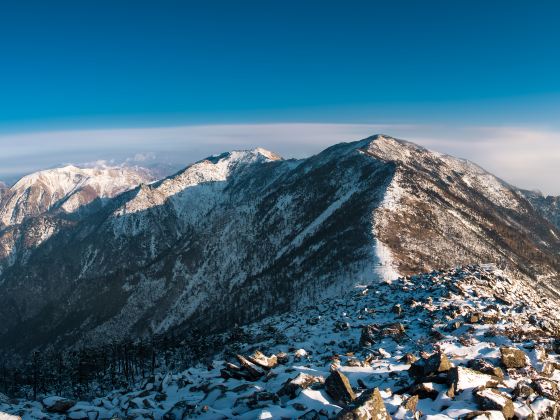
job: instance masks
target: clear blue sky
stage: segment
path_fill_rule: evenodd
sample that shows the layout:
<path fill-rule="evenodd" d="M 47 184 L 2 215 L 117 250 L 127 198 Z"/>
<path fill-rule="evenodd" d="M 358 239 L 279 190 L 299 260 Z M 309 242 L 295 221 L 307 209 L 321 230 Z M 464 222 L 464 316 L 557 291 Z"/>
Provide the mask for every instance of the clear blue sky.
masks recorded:
<path fill-rule="evenodd" d="M 0 130 L 15 131 L 46 127 L 63 128 L 193 123 L 282 121 L 357 122 L 462 122 L 501 124 L 512 122 L 555 124 L 560 112 L 560 1 L 333 1 L 329 0 L 269 1 L 147 1 L 137 0 L 21 1 L 3 2 L 0 11 Z"/>

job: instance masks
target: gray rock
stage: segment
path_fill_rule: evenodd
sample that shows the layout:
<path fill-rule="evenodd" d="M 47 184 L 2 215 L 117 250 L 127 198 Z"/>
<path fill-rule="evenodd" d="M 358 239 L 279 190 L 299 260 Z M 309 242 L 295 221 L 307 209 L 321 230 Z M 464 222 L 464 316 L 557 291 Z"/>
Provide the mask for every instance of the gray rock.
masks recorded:
<path fill-rule="evenodd" d="M 500 347 L 501 361 L 504 367 L 509 368 L 522 368 L 527 366 L 527 358 L 525 353 L 521 350 L 517 348 L 513 347 Z"/>
<path fill-rule="evenodd" d="M 514 417 L 514 406 L 510 397 L 506 394 L 495 389 L 485 388 L 479 388 L 473 394 L 476 401 L 481 409 L 486 410 L 493 410 L 500 411 L 506 419 L 510 419 Z"/>
<path fill-rule="evenodd" d="M 386 420 L 390 420 L 391 418 L 384 403 L 378 388 L 376 388 L 370 391 L 367 391 L 350 406 L 344 409 L 337 415 L 336 419 L 349 420 L 365 420 L 369 419 Z"/>
<path fill-rule="evenodd" d="M 351 386 L 347 377 L 342 373 L 338 370 L 334 370 L 325 381 L 325 387 L 326 391 L 331 398 L 336 402 L 340 404 L 348 404 L 355 400 L 356 396 Z"/>

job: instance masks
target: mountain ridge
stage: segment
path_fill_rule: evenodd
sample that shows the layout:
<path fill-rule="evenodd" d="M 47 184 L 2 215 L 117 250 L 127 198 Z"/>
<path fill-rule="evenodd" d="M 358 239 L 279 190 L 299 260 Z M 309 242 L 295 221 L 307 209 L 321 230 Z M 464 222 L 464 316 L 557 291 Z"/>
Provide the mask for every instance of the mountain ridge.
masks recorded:
<path fill-rule="evenodd" d="M 557 287 L 559 239 L 553 235 L 557 229 L 542 218 L 520 194 L 502 181 L 473 164 L 379 134 L 360 141 L 337 144 L 308 159 L 284 160 L 262 149 L 245 152 L 232 152 L 204 159 L 167 178 L 148 185 L 141 185 L 110 199 L 104 207 L 72 223 L 53 214 L 32 218 L 27 225 L 18 227 L 28 236 L 33 229 L 43 232 L 41 224 L 49 220 L 62 227 L 36 248 L 16 251 L 0 275 L 0 336 L 5 354 L 28 351 L 39 346 L 98 345 L 127 337 L 143 337 L 173 331 L 182 334 L 194 325 L 213 333 L 272 314 L 279 313 L 337 292 L 357 282 L 368 282 L 440 267 L 476 262 L 494 262 L 524 281 L 535 278 L 544 279 L 549 288 Z M 31 333 L 20 337 L 23 325 Z M 250 307 L 239 303 L 248 301 L 256 303 Z"/>

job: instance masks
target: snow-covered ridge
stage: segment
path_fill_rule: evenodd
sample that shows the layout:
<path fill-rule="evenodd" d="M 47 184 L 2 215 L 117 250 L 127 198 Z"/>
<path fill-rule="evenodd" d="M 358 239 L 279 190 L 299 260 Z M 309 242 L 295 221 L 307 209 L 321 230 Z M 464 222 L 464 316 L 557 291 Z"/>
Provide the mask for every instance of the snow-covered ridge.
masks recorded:
<path fill-rule="evenodd" d="M 249 150 L 234 151 L 209 157 L 193 164 L 176 174 L 144 188 L 140 189 L 136 197 L 115 211 L 115 216 L 142 211 L 151 207 L 162 205 L 171 197 L 184 192 L 191 187 L 206 183 L 214 183 L 227 180 L 234 172 L 248 165 L 275 161 L 283 159 L 278 155 L 261 147 Z"/>
<path fill-rule="evenodd" d="M 458 158 L 430 150 L 410 142 L 393 138 L 385 135 L 372 136 L 366 150 L 372 155 L 387 161 L 414 168 L 421 162 L 430 162 L 433 169 L 444 176 L 451 174 L 460 174 L 464 183 L 470 187 L 482 191 L 487 198 L 505 208 L 519 210 L 519 201 L 514 188 L 474 163 L 467 160 Z"/>

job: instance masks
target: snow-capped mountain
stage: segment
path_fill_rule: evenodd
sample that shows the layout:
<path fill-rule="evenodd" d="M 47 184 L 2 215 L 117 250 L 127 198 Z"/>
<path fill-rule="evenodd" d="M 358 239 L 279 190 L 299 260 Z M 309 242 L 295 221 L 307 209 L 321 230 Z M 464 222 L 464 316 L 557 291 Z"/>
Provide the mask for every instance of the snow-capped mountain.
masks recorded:
<path fill-rule="evenodd" d="M 118 167 L 100 166 L 84 168 L 69 165 L 63 167 L 36 172 L 22 178 L 11 187 L 0 187 L 0 273 L 17 259 L 24 261 L 32 250 L 56 233 L 64 226 L 69 226 L 82 217 L 96 213 L 112 198 L 143 183 L 154 181 L 151 172 L 143 168 L 123 165 Z"/>
<path fill-rule="evenodd" d="M 533 285 L 553 294 L 560 266 L 560 231 L 541 216 L 517 190 L 472 163 L 446 156 L 387 136 L 375 136 L 358 142 L 338 144 L 308 159 L 286 160 L 263 149 L 227 153 L 200 161 L 173 176 L 151 184 L 143 184 L 106 201 L 104 206 L 75 219 L 60 216 L 67 212 L 49 212 L 29 219 L 17 226 L 20 241 L 5 254 L 0 281 L 0 347 L 7 355 L 47 345 L 66 346 L 94 345 L 172 331 L 179 334 L 195 326 L 209 333 L 223 331 L 233 326 L 298 307 L 342 291 L 356 283 L 364 284 L 415 272 L 470 263 L 496 263 L 519 281 L 536 280 Z"/>
<path fill-rule="evenodd" d="M 71 165 L 62 167 L 33 173 L 22 178 L 14 185 L 1 195 L 2 200 L 0 206 L 0 223 L 5 226 L 18 224 L 30 217 L 43 214 L 52 209 L 56 208 L 68 213 L 74 213 L 84 206 L 96 201 L 99 206 L 108 199 L 145 182 L 154 180 L 147 171 L 141 168 L 124 166 L 118 167 L 104 167 L 82 168 Z"/>

